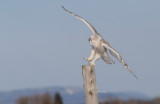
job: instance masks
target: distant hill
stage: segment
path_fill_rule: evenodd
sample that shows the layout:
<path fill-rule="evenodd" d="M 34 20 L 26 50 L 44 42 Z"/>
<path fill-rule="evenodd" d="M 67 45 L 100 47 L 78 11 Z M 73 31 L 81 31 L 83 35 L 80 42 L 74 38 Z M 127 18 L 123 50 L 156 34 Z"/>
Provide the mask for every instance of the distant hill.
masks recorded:
<path fill-rule="evenodd" d="M 37 94 L 43 94 L 47 92 L 53 95 L 57 92 L 59 92 L 61 95 L 63 99 L 64 104 L 85 104 L 85 95 L 84 90 L 83 88 L 75 87 L 48 87 L 44 88 L 38 88 L 32 89 L 18 90 L 6 92 L 0 92 L 0 104 L 14 104 L 16 99 L 20 97 L 21 96 L 31 96 Z M 110 99 L 118 98 L 122 100 L 136 99 L 141 100 L 149 100 L 153 99 L 144 94 L 135 92 L 128 92 L 112 93 L 107 93 L 101 92 L 103 93 L 98 93 L 99 99 L 99 101 L 104 101 Z"/>

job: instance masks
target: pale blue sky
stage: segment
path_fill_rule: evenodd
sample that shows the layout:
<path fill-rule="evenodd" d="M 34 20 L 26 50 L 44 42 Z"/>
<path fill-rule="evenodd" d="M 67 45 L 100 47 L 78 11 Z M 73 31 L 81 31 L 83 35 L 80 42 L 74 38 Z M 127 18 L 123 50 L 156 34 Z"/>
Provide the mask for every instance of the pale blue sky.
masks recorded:
<path fill-rule="evenodd" d="M 78 86 L 83 87 L 83 82 L 81 69 L 81 65 L 88 63 L 82 59 L 89 56 L 91 48 L 88 41 L 88 37 L 92 34 L 89 29 L 84 23 L 63 11 L 61 5 L 81 16 L 89 21 L 106 40 L 119 52 L 139 78 L 137 81 L 115 58 L 112 58 L 116 61 L 116 65 L 108 65 L 100 59 L 96 64 L 96 71 L 97 83 L 99 90 L 111 92 L 132 91 L 141 92 L 151 96 L 160 96 L 160 84 L 158 80 L 160 80 L 160 70 L 159 66 L 160 52 L 160 0 L 110 0 L 69 0 L 65 1 L 61 0 L 0 0 L 0 91 L 7 91 L 19 89 L 33 88 L 51 86 Z"/>

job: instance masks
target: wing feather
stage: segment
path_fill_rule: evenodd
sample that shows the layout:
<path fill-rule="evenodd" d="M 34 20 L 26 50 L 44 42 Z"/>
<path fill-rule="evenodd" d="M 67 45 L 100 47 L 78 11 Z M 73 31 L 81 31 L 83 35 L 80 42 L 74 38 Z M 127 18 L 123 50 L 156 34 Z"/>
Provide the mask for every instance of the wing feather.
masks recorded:
<path fill-rule="evenodd" d="M 106 48 L 108 48 L 111 54 L 112 55 L 120 61 L 128 71 L 132 73 L 136 78 L 137 80 L 138 78 L 130 68 L 125 61 L 117 51 L 109 45 L 109 43 L 103 40 L 103 46 Z"/>
<path fill-rule="evenodd" d="M 107 49 L 106 52 L 105 51 L 101 58 L 108 64 L 113 64 L 111 63 L 115 64 L 115 63 L 109 56 L 107 52 Z"/>
<path fill-rule="evenodd" d="M 86 20 L 72 12 L 71 12 L 63 7 L 64 6 L 61 6 L 64 10 L 77 18 L 81 20 L 90 28 L 93 33 L 94 34 L 98 35 L 98 33 L 94 27 Z"/>

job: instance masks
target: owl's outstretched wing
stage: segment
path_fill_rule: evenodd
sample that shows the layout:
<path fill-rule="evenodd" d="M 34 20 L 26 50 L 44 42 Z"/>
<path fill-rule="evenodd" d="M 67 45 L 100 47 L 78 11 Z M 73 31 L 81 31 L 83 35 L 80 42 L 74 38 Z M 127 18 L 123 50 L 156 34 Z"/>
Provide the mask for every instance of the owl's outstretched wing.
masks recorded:
<path fill-rule="evenodd" d="M 64 10 L 77 18 L 81 20 L 90 28 L 93 33 L 94 34 L 98 35 L 98 33 L 94 27 L 86 20 L 72 12 L 71 12 L 63 7 L 64 6 L 61 6 Z"/>
<path fill-rule="evenodd" d="M 124 60 L 116 50 L 109 45 L 109 43 L 104 40 L 102 42 L 104 43 L 102 45 L 106 48 L 108 48 L 111 54 L 112 55 L 120 61 L 128 71 L 132 73 L 136 78 L 137 80 L 138 78 L 130 68 Z"/>

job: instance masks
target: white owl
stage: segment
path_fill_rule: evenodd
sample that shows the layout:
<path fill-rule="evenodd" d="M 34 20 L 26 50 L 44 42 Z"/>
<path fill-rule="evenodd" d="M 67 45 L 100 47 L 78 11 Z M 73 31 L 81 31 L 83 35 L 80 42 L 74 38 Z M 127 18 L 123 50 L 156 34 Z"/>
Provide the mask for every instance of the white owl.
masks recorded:
<path fill-rule="evenodd" d="M 90 36 L 89 41 L 92 47 L 91 54 L 89 58 L 83 58 L 88 61 L 89 61 L 90 65 L 95 65 L 95 61 L 101 58 L 108 64 L 116 63 L 109 57 L 109 56 L 107 52 L 107 48 L 108 49 L 111 55 L 112 55 L 120 61 L 128 71 L 132 73 L 136 78 L 137 80 L 138 78 L 132 71 L 124 60 L 116 50 L 110 46 L 110 44 L 102 38 L 102 37 L 90 23 L 86 20 L 72 12 L 69 11 L 62 6 L 63 9 L 67 12 L 79 19 L 83 21 L 91 30 L 93 34 Z"/>

